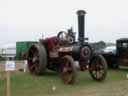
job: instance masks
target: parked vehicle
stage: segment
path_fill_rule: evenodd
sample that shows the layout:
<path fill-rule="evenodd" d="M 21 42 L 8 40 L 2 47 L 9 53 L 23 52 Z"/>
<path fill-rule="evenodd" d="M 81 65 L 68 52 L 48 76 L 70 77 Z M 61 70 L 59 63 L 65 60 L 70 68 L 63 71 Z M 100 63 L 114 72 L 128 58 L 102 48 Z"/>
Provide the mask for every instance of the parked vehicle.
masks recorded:
<path fill-rule="evenodd" d="M 112 68 L 116 69 L 120 66 L 128 66 L 128 38 L 121 38 L 117 40 L 116 41 L 116 49 L 110 52 L 103 52 L 102 54 L 105 58 L 107 62 L 109 67 Z"/>

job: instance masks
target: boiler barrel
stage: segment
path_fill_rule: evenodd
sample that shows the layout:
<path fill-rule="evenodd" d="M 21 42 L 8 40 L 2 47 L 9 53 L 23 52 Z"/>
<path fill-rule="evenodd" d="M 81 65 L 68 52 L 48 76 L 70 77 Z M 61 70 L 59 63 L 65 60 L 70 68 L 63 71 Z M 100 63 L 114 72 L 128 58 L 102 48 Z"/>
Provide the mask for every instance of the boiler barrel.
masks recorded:
<path fill-rule="evenodd" d="M 91 50 L 89 46 L 85 45 L 82 45 L 82 46 L 78 44 L 75 45 L 66 47 L 62 47 L 58 49 L 59 54 L 64 54 L 71 55 L 74 59 L 75 60 L 79 60 L 80 58 L 87 59 L 89 57 L 90 57 L 91 54 L 90 53 Z"/>

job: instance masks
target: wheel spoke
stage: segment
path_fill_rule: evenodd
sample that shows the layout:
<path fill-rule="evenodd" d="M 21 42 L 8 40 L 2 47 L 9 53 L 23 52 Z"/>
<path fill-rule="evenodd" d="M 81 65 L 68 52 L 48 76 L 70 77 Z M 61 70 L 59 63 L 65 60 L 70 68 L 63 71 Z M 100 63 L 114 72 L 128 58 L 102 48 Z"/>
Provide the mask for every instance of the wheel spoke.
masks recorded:
<path fill-rule="evenodd" d="M 96 71 L 94 70 L 92 71 L 91 71 L 94 77 L 95 76 L 96 78 Z"/>
<path fill-rule="evenodd" d="M 37 50 L 36 51 L 34 54 L 35 57 L 39 57 L 39 54 Z"/>
<path fill-rule="evenodd" d="M 98 76 L 98 72 L 96 70 L 96 79 Z"/>
<path fill-rule="evenodd" d="M 34 65 L 31 65 L 30 70 L 31 70 L 35 69 L 36 64 L 32 64 Z"/>
<path fill-rule="evenodd" d="M 101 70 L 99 71 L 100 75 L 103 75 L 105 73 L 103 72 L 105 71 Z"/>
<path fill-rule="evenodd" d="M 34 55 L 35 53 L 35 51 L 34 50 L 30 50 L 31 54 Z"/>

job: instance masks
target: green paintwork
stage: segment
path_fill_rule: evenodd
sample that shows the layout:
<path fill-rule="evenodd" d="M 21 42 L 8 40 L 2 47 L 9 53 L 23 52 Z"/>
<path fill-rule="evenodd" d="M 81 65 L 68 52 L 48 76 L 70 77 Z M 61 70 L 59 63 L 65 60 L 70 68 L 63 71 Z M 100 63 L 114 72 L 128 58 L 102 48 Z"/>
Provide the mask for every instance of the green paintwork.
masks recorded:
<path fill-rule="evenodd" d="M 24 41 L 22 42 L 16 42 L 16 59 L 20 60 L 24 60 L 27 59 L 27 55 L 29 47 L 33 44 L 38 42 L 30 41 Z M 24 54 L 24 55 L 23 56 L 23 54 Z"/>

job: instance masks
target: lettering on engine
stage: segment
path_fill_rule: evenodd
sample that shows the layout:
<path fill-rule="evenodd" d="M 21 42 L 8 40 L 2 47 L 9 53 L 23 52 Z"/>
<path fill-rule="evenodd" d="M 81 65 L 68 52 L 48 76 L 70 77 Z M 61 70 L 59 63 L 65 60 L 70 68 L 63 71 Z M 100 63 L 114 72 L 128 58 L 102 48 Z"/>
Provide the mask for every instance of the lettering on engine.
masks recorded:
<path fill-rule="evenodd" d="M 71 47 L 62 47 L 58 49 L 58 52 L 72 52 L 73 46 L 69 46 Z"/>

